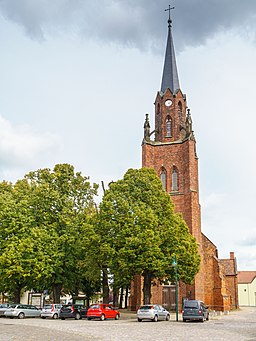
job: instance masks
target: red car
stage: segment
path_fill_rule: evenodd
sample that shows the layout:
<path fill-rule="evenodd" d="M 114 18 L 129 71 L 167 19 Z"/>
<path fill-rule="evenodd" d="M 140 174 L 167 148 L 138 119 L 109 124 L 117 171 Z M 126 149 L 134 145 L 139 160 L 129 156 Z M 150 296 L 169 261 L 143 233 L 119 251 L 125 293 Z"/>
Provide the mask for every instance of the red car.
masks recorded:
<path fill-rule="evenodd" d="M 112 305 L 106 304 L 94 304 L 90 306 L 87 312 L 87 319 L 90 320 L 95 318 L 99 318 L 100 320 L 104 320 L 109 318 L 113 318 L 117 320 L 120 318 L 120 312 L 113 307 Z"/>

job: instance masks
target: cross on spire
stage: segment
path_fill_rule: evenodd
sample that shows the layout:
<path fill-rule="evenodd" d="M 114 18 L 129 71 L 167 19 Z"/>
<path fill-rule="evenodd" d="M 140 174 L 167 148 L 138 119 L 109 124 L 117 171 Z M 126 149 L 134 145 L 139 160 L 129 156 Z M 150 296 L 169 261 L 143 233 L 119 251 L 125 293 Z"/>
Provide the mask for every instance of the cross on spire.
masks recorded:
<path fill-rule="evenodd" d="M 170 15 L 171 10 L 172 10 L 176 7 L 172 7 L 169 5 L 168 9 L 165 9 L 165 11 L 169 11 L 169 12 L 168 27 L 172 27 L 171 26 L 172 21 Z"/>

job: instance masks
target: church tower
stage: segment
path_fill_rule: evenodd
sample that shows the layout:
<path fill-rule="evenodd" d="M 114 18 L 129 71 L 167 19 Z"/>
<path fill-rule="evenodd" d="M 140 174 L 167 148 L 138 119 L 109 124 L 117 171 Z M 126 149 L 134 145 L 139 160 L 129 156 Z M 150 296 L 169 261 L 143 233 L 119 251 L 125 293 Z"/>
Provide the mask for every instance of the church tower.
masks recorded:
<path fill-rule="evenodd" d="M 196 152 L 196 142 L 192 126 L 192 121 L 190 111 L 187 107 L 186 95 L 182 91 L 180 86 L 176 62 L 174 45 L 172 35 L 172 22 L 169 15 L 168 26 L 168 33 L 165 57 L 162 78 L 161 89 L 157 93 L 155 101 L 155 128 L 151 131 L 148 113 L 146 116 L 144 127 L 144 136 L 142 144 L 142 166 L 155 169 L 161 180 L 164 188 L 170 195 L 175 207 L 175 211 L 181 213 L 189 228 L 191 234 L 196 238 L 200 255 L 203 256 L 202 243 L 201 222 L 201 216 L 199 200 L 198 165 L 198 158 Z M 183 285 L 180 289 L 180 299 L 185 297 L 204 300 L 204 266 L 203 257 L 202 258 L 200 271 L 196 276 L 194 286 L 187 286 Z"/>
<path fill-rule="evenodd" d="M 211 309 L 224 311 L 238 308 L 237 268 L 234 253 L 230 252 L 230 259 L 219 259 L 217 247 L 201 231 L 201 213 L 199 201 L 199 190 L 198 159 L 196 151 L 196 142 L 192 126 L 192 118 L 188 108 L 185 94 L 181 90 L 176 62 L 172 33 L 172 22 L 170 18 L 170 5 L 169 7 L 168 33 L 161 87 L 156 96 L 155 103 L 155 127 L 151 130 L 148 113 L 145 118 L 144 128 L 144 136 L 142 144 L 142 166 L 155 169 L 166 191 L 170 195 L 175 207 L 175 211 L 181 213 L 188 226 L 190 232 L 196 239 L 201 260 L 199 272 L 196 276 L 193 284 L 189 285 L 179 282 L 178 308 L 181 308 L 182 300 L 186 298 L 203 300 Z M 152 288 L 151 302 L 163 305 L 166 309 L 174 310 L 176 304 L 175 285 L 162 285 L 157 282 Z M 143 303 L 142 292 L 143 285 L 141 276 L 136 275 L 131 286 L 130 299 L 131 309 L 135 309 Z"/>

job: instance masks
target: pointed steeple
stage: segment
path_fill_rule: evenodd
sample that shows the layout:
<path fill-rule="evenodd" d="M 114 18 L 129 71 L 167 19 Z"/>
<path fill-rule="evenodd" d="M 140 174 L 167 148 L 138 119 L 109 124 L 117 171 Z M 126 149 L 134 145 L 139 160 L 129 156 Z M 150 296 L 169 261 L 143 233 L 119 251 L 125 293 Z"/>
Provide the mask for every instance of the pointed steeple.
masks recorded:
<path fill-rule="evenodd" d="M 171 90 L 174 95 L 178 89 L 180 89 L 178 74 L 176 63 L 175 53 L 172 35 L 171 28 L 171 24 L 172 22 L 169 15 L 168 26 L 168 33 L 166 49 L 164 65 L 163 72 L 161 88 L 161 92 L 164 93 L 168 87 Z"/>

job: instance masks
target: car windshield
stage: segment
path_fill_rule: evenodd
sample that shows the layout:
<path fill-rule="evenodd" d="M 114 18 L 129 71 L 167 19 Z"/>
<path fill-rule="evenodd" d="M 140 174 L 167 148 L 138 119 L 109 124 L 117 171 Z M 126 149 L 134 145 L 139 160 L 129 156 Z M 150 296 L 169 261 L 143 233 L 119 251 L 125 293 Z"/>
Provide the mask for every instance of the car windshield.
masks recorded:
<path fill-rule="evenodd" d="M 184 306 L 184 308 L 198 309 L 198 302 L 196 301 L 185 301 Z"/>
<path fill-rule="evenodd" d="M 143 310 L 147 310 L 155 308 L 151 305 L 145 305 L 143 306 L 142 306 L 138 309 Z"/>

